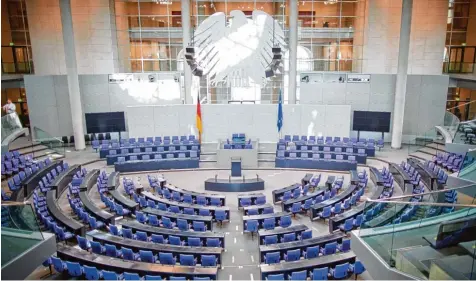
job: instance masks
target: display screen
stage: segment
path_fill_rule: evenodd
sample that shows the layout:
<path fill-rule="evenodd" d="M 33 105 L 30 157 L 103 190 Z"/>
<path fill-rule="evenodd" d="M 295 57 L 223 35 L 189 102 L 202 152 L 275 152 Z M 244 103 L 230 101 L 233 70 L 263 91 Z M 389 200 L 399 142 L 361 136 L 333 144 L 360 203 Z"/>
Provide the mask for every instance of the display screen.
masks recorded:
<path fill-rule="evenodd" d="M 360 111 L 353 111 L 353 130 L 356 131 L 384 132 L 390 132 L 390 124 L 391 112 L 382 112 Z"/>
<path fill-rule="evenodd" d="M 125 131 L 125 121 L 124 112 L 106 112 L 102 113 L 85 113 L 86 120 L 87 134 L 95 133 L 120 132 Z"/>

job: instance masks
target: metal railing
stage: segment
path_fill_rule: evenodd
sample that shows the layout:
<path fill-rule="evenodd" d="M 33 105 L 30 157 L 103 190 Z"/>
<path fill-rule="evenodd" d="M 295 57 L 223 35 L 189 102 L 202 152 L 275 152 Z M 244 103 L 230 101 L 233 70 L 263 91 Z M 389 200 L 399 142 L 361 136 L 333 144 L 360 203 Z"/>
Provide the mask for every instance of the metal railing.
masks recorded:
<path fill-rule="evenodd" d="M 63 141 L 59 138 L 51 135 L 45 131 L 37 127 L 33 127 L 33 135 L 34 137 L 33 142 L 36 143 L 40 143 L 45 146 L 59 155 L 65 155 L 65 146 Z"/>

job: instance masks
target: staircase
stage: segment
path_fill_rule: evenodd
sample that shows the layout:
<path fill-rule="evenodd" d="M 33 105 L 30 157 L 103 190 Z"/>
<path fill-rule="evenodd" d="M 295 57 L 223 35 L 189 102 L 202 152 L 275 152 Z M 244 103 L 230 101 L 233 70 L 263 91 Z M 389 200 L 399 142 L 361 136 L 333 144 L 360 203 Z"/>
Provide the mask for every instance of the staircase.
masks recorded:
<path fill-rule="evenodd" d="M 430 142 L 425 142 L 424 144 L 416 146 L 416 150 L 408 155 L 414 157 L 423 161 L 432 160 L 435 155 L 439 152 L 445 152 L 445 144 L 443 141 L 439 140 L 434 140 Z"/>

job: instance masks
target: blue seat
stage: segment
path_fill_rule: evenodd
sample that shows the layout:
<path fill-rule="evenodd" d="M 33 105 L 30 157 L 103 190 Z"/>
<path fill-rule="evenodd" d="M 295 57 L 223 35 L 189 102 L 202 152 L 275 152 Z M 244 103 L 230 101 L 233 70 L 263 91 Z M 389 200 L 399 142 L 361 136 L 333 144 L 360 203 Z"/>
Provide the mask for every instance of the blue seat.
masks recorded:
<path fill-rule="evenodd" d="M 169 280 L 174 281 L 185 281 L 187 280 L 186 277 L 182 277 L 172 276 L 169 278 Z"/>
<path fill-rule="evenodd" d="M 183 197 L 183 202 L 189 204 L 193 204 L 193 199 L 191 194 L 184 194 Z"/>
<path fill-rule="evenodd" d="M 101 271 L 96 268 L 97 267 L 84 265 L 83 268 L 85 276 L 87 280 L 98 280 L 102 278 L 102 271 Z"/>
<path fill-rule="evenodd" d="M 275 224 L 276 224 L 275 218 L 268 218 L 264 219 L 264 220 L 262 224 L 262 227 L 267 230 L 270 230 L 275 228 Z"/>
<path fill-rule="evenodd" d="M 220 206 L 222 205 L 221 200 L 220 198 L 212 197 L 211 196 L 210 204 L 213 206 Z"/>
<path fill-rule="evenodd" d="M 217 258 L 213 255 L 201 255 L 201 265 L 204 266 L 213 266 L 213 267 L 217 265 Z"/>
<path fill-rule="evenodd" d="M 157 258 L 152 252 L 152 251 L 143 250 L 139 250 L 139 255 L 140 261 L 144 262 L 155 263 L 157 259 Z"/>
<path fill-rule="evenodd" d="M 347 263 L 336 265 L 336 267 L 335 268 L 331 268 L 329 273 L 330 273 L 331 276 L 336 279 L 342 279 L 347 277 L 348 275 L 349 269 L 350 267 L 348 261 Z"/>
<path fill-rule="evenodd" d="M 81 236 L 78 235 L 76 236 L 79 247 L 84 250 L 89 250 L 91 247 L 91 245 L 87 239 Z"/>
<path fill-rule="evenodd" d="M 141 211 L 137 211 L 135 212 L 136 218 L 136 220 L 141 223 L 146 223 L 148 219 L 146 215 L 142 212 Z"/>
<path fill-rule="evenodd" d="M 171 218 L 166 217 L 162 217 L 162 223 L 163 227 L 167 228 L 172 229 L 174 225 L 170 219 Z"/>
<path fill-rule="evenodd" d="M 291 216 L 282 216 L 279 221 L 279 225 L 284 228 L 289 227 L 292 223 Z"/>
<path fill-rule="evenodd" d="M 268 275 L 266 278 L 266 280 L 285 280 L 284 278 L 284 274 L 275 274 L 273 275 Z"/>
<path fill-rule="evenodd" d="M 70 232 L 64 231 L 64 229 L 60 227 L 55 224 L 54 226 L 55 232 L 56 233 L 59 240 L 61 241 L 65 241 L 75 236 Z"/>
<path fill-rule="evenodd" d="M 135 253 L 130 249 L 125 247 L 122 247 L 121 250 L 123 259 L 128 260 L 135 261 L 140 259 L 140 258 L 139 254 Z"/>
<path fill-rule="evenodd" d="M 105 252 L 105 248 L 98 242 L 94 241 L 90 241 L 91 248 L 93 253 L 98 254 L 103 254 Z"/>
<path fill-rule="evenodd" d="M 207 200 L 205 196 L 197 196 L 196 198 L 198 206 L 199 205 L 208 205 L 208 204 Z"/>
<path fill-rule="evenodd" d="M 247 233 L 248 232 L 249 232 L 253 233 L 258 231 L 258 221 L 256 220 L 248 220 L 245 225 Z"/>
<path fill-rule="evenodd" d="M 136 273 L 132 273 L 124 272 L 123 274 L 124 280 L 144 280 Z"/>
<path fill-rule="evenodd" d="M 301 255 L 301 251 L 300 249 L 296 249 L 294 250 L 288 250 L 285 255 L 285 260 L 289 262 L 290 261 L 296 261 L 300 259 Z"/>
<path fill-rule="evenodd" d="M 195 215 L 194 209 L 190 208 L 184 208 L 183 213 L 186 215 Z"/>
<path fill-rule="evenodd" d="M 58 273 L 62 273 L 67 268 L 66 265 L 61 259 L 54 256 L 51 256 L 51 261 L 54 268 Z"/>
<path fill-rule="evenodd" d="M 271 235 L 269 236 L 265 236 L 264 241 L 263 241 L 265 245 L 277 244 L 278 242 L 278 236 L 276 235 Z"/>
<path fill-rule="evenodd" d="M 181 213 L 180 210 L 181 209 L 177 206 L 170 206 L 169 209 L 170 212 L 175 213 Z"/>
<path fill-rule="evenodd" d="M 177 228 L 178 226 L 179 230 L 184 231 L 188 231 L 189 229 L 189 225 L 187 221 L 188 220 L 181 219 L 177 219 Z"/>
<path fill-rule="evenodd" d="M 148 217 L 148 221 L 149 225 L 155 226 L 159 226 L 159 221 L 156 215 L 149 214 Z"/>
<path fill-rule="evenodd" d="M 313 247 L 307 247 L 305 252 L 304 250 L 304 258 L 308 259 L 313 258 L 315 258 L 319 256 L 319 246 L 311 246 Z"/>
<path fill-rule="evenodd" d="M 299 197 L 301 194 L 301 189 L 299 188 L 295 188 L 297 189 L 294 189 L 292 193 L 292 197 L 295 199 Z"/>
<path fill-rule="evenodd" d="M 265 263 L 267 264 L 271 264 L 280 263 L 280 252 L 270 252 L 265 255 Z"/>
<path fill-rule="evenodd" d="M 345 233 L 352 230 L 354 225 L 354 219 L 352 218 L 350 218 L 345 220 L 344 224 L 339 225 L 339 229 Z"/>
<path fill-rule="evenodd" d="M 194 231 L 198 231 L 203 232 L 207 230 L 206 226 L 204 222 L 197 221 L 193 221 L 193 229 Z"/>
<path fill-rule="evenodd" d="M 349 271 L 353 272 L 357 278 L 358 275 L 362 273 L 366 270 L 363 264 L 359 261 L 355 261 L 355 263 L 349 265 Z"/>
<path fill-rule="evenodd" d="M 315 268 L 310 274 L 311 280 L 326 280 L 328 279 L 329 269 L 328 267 L 324 267 L 320 268 Z"/>
<path fill-rule="evenodd" d="M 291 191 L 286 191 L 280 199 L 282 200 L 280 201 L 284 201 L 283 202 L 291 199 L 292 198 L 292 194 Z"/>
<path fill-rule="evenodd" d="M 215 213 L 215 218 L 217 222 L 224 223 L 222 222 L 227 220 L 227 218 L 226 211 L 224 210 L 216 210 Z"/>
<path fill-rule="evenodd" d="M 247 207 L 251 205 L 251 198 L 243 198 L 241 199 L 240 200 L 240 206 L 243 207 Z"/>
<path fill-rule="evenodd" d="M 274 209 L 271 205 L 270 207 L 265 207 L 262 212 L 262 214 L 269 214 L 274 213 Z"/>
<path fill-rule="evenodd" d="M 266 203 L 266 197 L 264 196 L 258 196 L 255 201 L 255 204 L 258 205 L 262 205 Z"/>
<path fill-rule="evenodd" d="M 82 266 L 77 262 L 73 262 L 65 261 L 66 265 L 69 276 L 75 277 L 79 277 L 83 275 L 84 270 Z"/>
<path fill-rule="evenodd" d="M 289 280 L 306 280 L 307 278 L 307 272 L 306 270 L 302 270 L 304 271 L 292 272 L 288 277 Z"/>
<path fill-rule="evenodd" d="M 296 239 L 296 233 L 287 233 L 285 234 L 284 234 L 281 240 L 282 244 L 284 242 L 288 242 L 295 241 Z"/>
<path fill-rule="evenodd" d="M 182 245 L 182 241 L 181 241 L 180 237 L 171 235 L 169 237 L 169 242 L 171 245 L 175 245 L 180 246 Z"/>
<path fill-rule="evenodd" d="M 219 239 L 220 238 L 208 238 L 207 237 L 206 242 L 207 247 L 221 247 L 221 243 Z"/>
<path fill-rule="evenodd" d="M 163 203 L 160 203 L 159 201 L 157 208 L 160 210 L 164 211 L 168 211 L 167 205 Z"/>
<path fill-rule="evenodd" d="M 175 265 L 176 263 L 176 259 L 177 258 L 173 257 L 172 253 L 159 253 L 159 260 L 161 264 L 170 265 Z"/>
<path fill-rule="evenodd" d="M 301 240 L 309 239 L 312 238 L 312 230 L 305 230 L 307 231 L 303 231 L 301 235 Z"/>
<path fill-rule="evenodd" d="M 293 214 L 300 213 L 302 209 L 301 208 L 301 204 L 300 202 L 297 202 L 293 203 L 291 208 L 290 210 Z"/>
<path fill-rule="evenodd" d="M 180 254 L 180 265 L 187 266 L 195 266 L 196 264 L 196 260 L 193 255 Z"/>
<path fill-rule="evenodd" d="M 182 198 L 179 192 L 175 191 L 173 191 L 172 194 L 172 200 L 176 201 L 180 201 L 178 202 L 182 201 Z"/>
<path fill-rule="evenodd" d="M 337 242 L 330 242 L 332 243 L 327 243 L 324 248 L 321 248 L 321 253 L 322 255 L 326 255 L 335 254 L 337 249 Z"/>
<path fill-rule="evenodd" d="M 250 209 L 248 210 L 246 215 L 250 216 L 255 215 L 259 215 L 258 209 Z"/>
<path fill-rule="evenodd" d="M 325 219 L 330 217 L 331 215 L 331 208 L 333 207 L 329 206 L 328 206 L 324 207 L 324 208 L 322 212 L 318 212 L 318 217 Z"/>
<path fill-rule="evenodd" d="M 199 280 L 203 281 L 212 280 L 208 277 L 198 277 L 194 276 L 192 280 Z"/>
<path fill-rule="evenodd" d="M 133 239 L 135 239 L 135 235 L 133 234 L 131 229 L 125 228 L 122 229 L 122 234 L 124 238 Z"/>
<path fill-rule="evenodd" d="M 151 236 L 151 240 L 153 243 L 166 244 L 168 243 L 168 240 L 163 237 L 165 236 L 157 234 L 152 234 Z"/>
<path fill-rule="evenodd" d="M 358 215 L 357 215 L 355 219 L 353 221 L 353 226 L 357 227 L 361 227 L 360 226 L 363 220 L 363 216 L 364 215 L 360 214 Z"/>
<path fill-rule="evenodd" d="M 151 240 L 148 237 L 147 233 L 142 231 L 136 231 L 135 235 L 137 240 L 147 242 Z"/>
<path fill-rule="evenodd" d="M 105 244 L 105 253 L 107 256 L 114 257 L 120 257 L 122 256 L 122 252 L 118 250 L 117 249 L 115 245 L 107 244 Z"/>
<path fill-rule="evenodd" d="M 187 243 L 189 247 L 190 246 L 195 247 L 199 247 L 203 246 L 202 242 L 201 242 L 200 238 L 192 237 L 188 237 Z"/>
<path fill-rule="evenodd" d="M 199 216 L 210 216 L 210 211 L 207 209 L 199 209 Z"/>
<path fill-rule="evenodd" d="M 96 229 L 104 227 L 105 224 L 103 222 L 99 221 L 97 221 L 95 217 L 91 216 L 89 216 L 89 223 L 92 229 Z"/>
<path fill-rule="evenodd" d="M 123 208 L 123 206 L 119 204 L 115 203 L 113 204 L 115 204 L 115 208 L 118 215 L 123 216 L 130 214 L 130 210 Z"/>
<path fill-rule="evenodd" d="M 115 272 L 103 270 L 103 272 L 102 270 L 104 280 L 121 280 L 123 279 L 123 275 L 122 274 L 118 274 Z"/>
<path fill-rule="evenodd" d="M 345 239 L 347 240 L 343 240 L 341 244 L 337 245 L 337 249 L 341 252 L 345 252 L 350 251 L 351 247 L 351 240 L 349 239 Z"/>

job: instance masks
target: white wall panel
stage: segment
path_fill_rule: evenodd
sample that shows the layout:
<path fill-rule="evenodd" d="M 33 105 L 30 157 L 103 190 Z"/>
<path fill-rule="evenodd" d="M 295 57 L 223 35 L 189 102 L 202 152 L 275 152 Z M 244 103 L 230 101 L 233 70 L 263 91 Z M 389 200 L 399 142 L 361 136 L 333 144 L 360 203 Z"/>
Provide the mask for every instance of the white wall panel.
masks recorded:
<path fill-rule="evenodd" d="M 262 141 L 274 141 L 278 140 L 277 125 L 277 105 L 202 105 L 203 133 L 202 137 L 204 141 L 209 142 L 230 138 L 233 133 L 245 133 L 247 138 L 258 139 Z M 138 137 L 155 136 L 196 134 L 195 121 L 196 105 L 163 105 L 161 106 L 139 106 L 127 107 L 127 117 L 130 137 Z M 350 105 L 338 106 L 306 105 L 283 105 L 283 121 L 287 126 L 283 128 L 283 134 L 308 135 L 309 124 L 314 124 L 313 135 L 320 133 L 325 135 L 331 134 L 335 136 L 348 136 L 350 125 Z M 153 113 L 153 118 L 149 118 L 151 109 Z"/>

